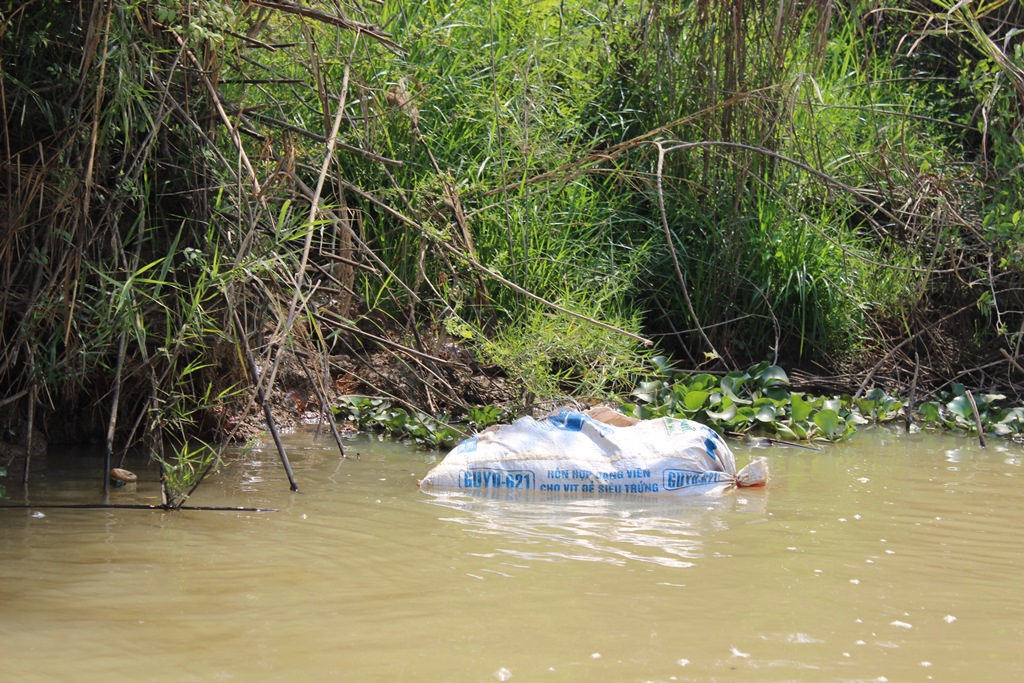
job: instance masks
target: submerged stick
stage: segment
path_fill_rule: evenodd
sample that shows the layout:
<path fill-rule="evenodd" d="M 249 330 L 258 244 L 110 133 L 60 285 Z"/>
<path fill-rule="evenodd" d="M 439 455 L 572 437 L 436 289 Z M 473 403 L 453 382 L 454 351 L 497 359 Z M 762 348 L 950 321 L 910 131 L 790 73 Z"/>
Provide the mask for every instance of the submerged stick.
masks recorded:
<path fill-rule="evenodd" d="M 165 505 L 139 504 L 86 503 L 80 504 L 54 504 L 46 505 L 28 504 L 0 505 L 0 509 L 128 509 L 151 510 L 169 510 Z M 180 506 L 174 509 L 185 510 L 212 511 L 236 511 L 259 512 L 278 512 L 279 510 L 271 508 L 204 506 Z"/>
<path fill-rule="evenodd" d="M 284 447 L 279 435 L 269 402 L 264 399 L 261 401 L 267 423 L 276 447 L 279 453 L 290 485 L 290 489 L 294 492 L 298 492 L 298 487 Z"/>
<path fill-rule="evenodd" d="M 346 457 L 344 447 L 341 440 L 340 435 L 329 401 L 326 391 L 321 388 L 321 384 L 314 379 L 306 364 L 299 354 L 293 354 L 306 375 L 317 394 L 321 409 L 321 414 L 326 413 L 329 423 L 332 435 L 339 449 L 342 458 Z"/>
<path fill-rule="evenodd" d="M 256 399 L 263 409 L 267 422 L 290 484 L 290 488 L 294 493 L 299 490 L 285 449 L 280 439 L 267 397 L 260 383 L 258 369 L 236 310 L 231 305 L 231 312 L 233 323 L 251 375 L 251 380 L 256 392 Z"/>
<path fill-rule="evenodd" d="M 912 380 L 910 392 L 905 414 L 906 433 L 911 431 L 913 408 L 915 400 L 916 388 L 920 366 L 920 362 L 919 353 L 915 351 L 915 369 Z"/>
<path fill-rule="evenodd" d="M 109 493 L 110 485 L 110 473 L 112 465 L 112 459 L 113 445 L 119 407 L 119 399 L 126 344 L 126 335 L 122 332 L 119 342 L 117 362 L 113 384 L 111 403 L 111 411 L 108 423 L 105 446 L 105 462 L 103 490 L 105 495 Z"/>
<path fill-rule="evenodd" d="M 979 443 L 982 448 L 986 448 L 986 441 L 982 424 L 976 402 L 971 391 L 967 390 L 965 394 L 971 406 L 978 435 Z"/>
<path fill-rule="evenodd" d="M 23 485 L 27 487 L 29 478 L 31 457 L 32 453 L 34 424 L 35 406 L 37 394 L 37 386 L 34 379 L 29 389 L 27 416 L 26 450 L 23 474 Z"/>

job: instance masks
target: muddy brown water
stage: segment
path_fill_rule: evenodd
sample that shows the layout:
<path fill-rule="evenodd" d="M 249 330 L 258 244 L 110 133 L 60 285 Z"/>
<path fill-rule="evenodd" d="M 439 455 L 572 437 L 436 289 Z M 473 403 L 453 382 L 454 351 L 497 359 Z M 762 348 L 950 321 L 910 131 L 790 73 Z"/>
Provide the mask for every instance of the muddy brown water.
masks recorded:
<path fill-rule="evenodd" d="M 352 459 L 341 461 L 331 441 L 303 431 L 285 437 L 301 493 L 291 493 L 270 442 L 239 455 L 198 491 L 193 504 L 277 507 L 271 513 L 52 509 L 46 503 L 99 500 L 95 478 L 100 455 L 63 453 L 37 461 L 25 510 L 0 510 L 0 678 L 4 681 L 175 681 L 1017 681 L 1024 664 L 1024 446 L 1003 441 L 983 450 L 965 438 L 873 430 L 820 452 L 733 446 L 741 465 L 757 454 L 769 457 L 772 478 L 767 488 L 699 498 L 656 500 L 538 498 L 517 501 L 419 492 L 416 483 L 440 456 L 360 437 L 347 443 Z M 141 463 L 129 463 L 141 476 L 134 490 L 114 491 L 114 501 L 153 502 L 156 472 Z M 5 504 L 25 501 L 14 473 L 8 473 Z"/>

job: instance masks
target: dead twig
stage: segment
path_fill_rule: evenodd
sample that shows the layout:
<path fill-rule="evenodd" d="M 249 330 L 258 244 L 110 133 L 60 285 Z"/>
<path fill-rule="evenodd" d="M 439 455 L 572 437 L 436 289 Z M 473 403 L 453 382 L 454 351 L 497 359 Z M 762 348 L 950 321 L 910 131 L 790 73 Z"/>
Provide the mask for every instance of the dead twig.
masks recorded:
<path fill-rule="evenodd" d="M 332 14 L 306 6 L 284 1 L 260 0 L 250 0 L 250 4 L 312 19 L 324 23 L 351 30 L 374 39 L 389 49 L 399 54 L 408 54 L 406 50 L 392 40 L 390 36 L 379 27 L 375 25 L 348 19 L 338 10 L 336 14 Z"/>
<path fill-rule="evenodd" d="M 661 140 L 653 142 L 658 151 L 657 171 L 656 180 L 657 202 L 662 226 L 664 231 L 666 242 L 687 308 L 697 330 L 712 354 L 724 363 L 725 359 L 720 355 L 701 325 L 691 300 L 685 278 L 681 268 L 675 247 L 673 235 L 669 225 L 664 201 L 663 182 L 663 170 L 666 150 Z"/>

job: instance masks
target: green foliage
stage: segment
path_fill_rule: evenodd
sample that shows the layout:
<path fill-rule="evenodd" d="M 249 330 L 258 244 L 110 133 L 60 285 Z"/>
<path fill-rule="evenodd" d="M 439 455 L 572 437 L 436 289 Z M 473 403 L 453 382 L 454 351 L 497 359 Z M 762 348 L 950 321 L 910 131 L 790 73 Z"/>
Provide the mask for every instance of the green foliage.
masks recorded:
<path fill-rule="evenodd" d="M 690 374 L 673 372 L 665 357 L 653 358 L 654 378 L 638 383 L 631 395 L 637 402 L 622 405 L 626 414 L 642 419 L 670 416 L 698 421 L 726 434 L 763 433 L 794 441 L 841 441 L 851 438 L 860 425 L 885 423 L 907 418 L 906 401 L 875 387 L 856 399 L 850 396 L 812 396 L 788 390 L 789 378 L 781 367 L 762 362 L 743 372 L 732 372 L 719 376 L 704 373 Z M 977 433 L 977 423 L 967 390 L 962 384 L 954 383 L 936 399 L 919 404 L 913 416 L 924 429 L 939 429 L 955 433 Z M 1024 407 L 1008 405 L 1004 394 L 972 394 L 984 432 L 997 436 L 1024 438 Z"/>
<path fill-rule="evenodd" d="M 569 315 L 539 309 L 531 312 L 483 344 L 482 353 L 487 361 L 498 366 L 515 382 L 542 399 L 548 399 L 567 394 L 582 396 L 607 396 L 624 390 L 633 384 L 642 367 L 642 353 L 637 342 L 616 332 L 600 329 Z M 612 319 L 612 323 L 621 329 L 634 330 L 638 328 L 636 320 L 621 321 Z M 595 309 L 588 306 L 582 309 L 590 314 Z"/>
<path fill-rule="evenodd" d="M 961 384 L 955 382 L 935 400 L 921 404 L 918 408 L 919 416 L 926 427 L 942 429 L 955 433 L 977 433 L 977 424 L 967 389 Z M 1002 394 L 982 393 L 972 395 L 984 433 L 1005 437 L 1011 437 L 1018 440 L 1024 436 L 1024 407 L 1008 405 L 1006 396 Z"/>
<path fill-rule="evenodd" d="M 624 404 L 624 412 L 640 419 L 668 416 L 696 420 L 724 434 L 767 433 L 788 440 L 815 440 L 838 441 L 850 438 L 860 424 L 894 419 L 903 405 L 879 392 L 873 392 L 863 401 L 855 402 L 849 397 L 816 397 L 789 391 L 789 378 L 782 368 L 763 361 L 744 372 L 730 372 L 720 377 L 705 373 L 690 375 L 673 372 L 663 357 L 655 358 L 656 378 L 640 383 L 632 394 L 639 402 Z"/>
<path fill-rule="evenodd" d="M 469 410 L 467 416 L 467 424 L 475 431 L 481 431 L 493 425 L 509 420 L 512 416 L 507 409 L 493 405 L 487 406 L 472 406 Z"/>
<path fill-rule="evenodd" d="M 381 398 L 362 396 L 346 396 L 341 398 L 333 409 L 337 417 L 348 421 L 360 431 L 377 432 L 385 434 L 393 438 L 409 440 L 422 447 L 432 449 L 450 448 L 467 435 L 451 423 L 445 415 L 433 417 L 420 411 L 412 411 L 397 406 L 390 400 Z"/>
<path fill-rule="evenodd" d="M 170 457 L 154 456 L 161 466 L 163 484 L 168 506 L 172 509 L 179 509 L 203 478 L 219 461 L 219 453 L 215 447 L 205 443 L 184 443 L 174 450 Z"/>

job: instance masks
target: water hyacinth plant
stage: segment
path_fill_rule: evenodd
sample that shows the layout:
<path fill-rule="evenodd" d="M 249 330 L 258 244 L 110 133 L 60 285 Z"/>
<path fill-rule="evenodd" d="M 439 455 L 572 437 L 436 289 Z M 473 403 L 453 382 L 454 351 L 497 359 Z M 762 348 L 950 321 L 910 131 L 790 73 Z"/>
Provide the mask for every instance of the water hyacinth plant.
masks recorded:
<path fill-rule="evenodd" d="M 764 362 L 754 365 L 746 371 L 731 372 L 720 376 L 704 373 L 674 373 L 666 358 L 659 356 L 654 359 L 654 378 L 639 383 L 631 395 L 635 402 L 622 404 L 624 412 L 641 420 L 669 416 L 702 422 L 727 435 L 766 434 L 787 440 L 808 441 L 841 441 L 851 438 L 860 426 L 904 420 L 925 429 L 941 429 L 956 433 L 977 433 L 979 425 L 983 433 L 1020 438 L 1024 433 L 1024 407 L 1009 405 L 1005 395 L 992 393 L 972 394 L 962 384 L 954 383 L 935 400 L 921 403 L 908 417 L 909 404 L 876 386 L 858 397 L 847 394 L 832 396 L 814 396 L 790 389 L 788 375 L 781 367 Z"/>

